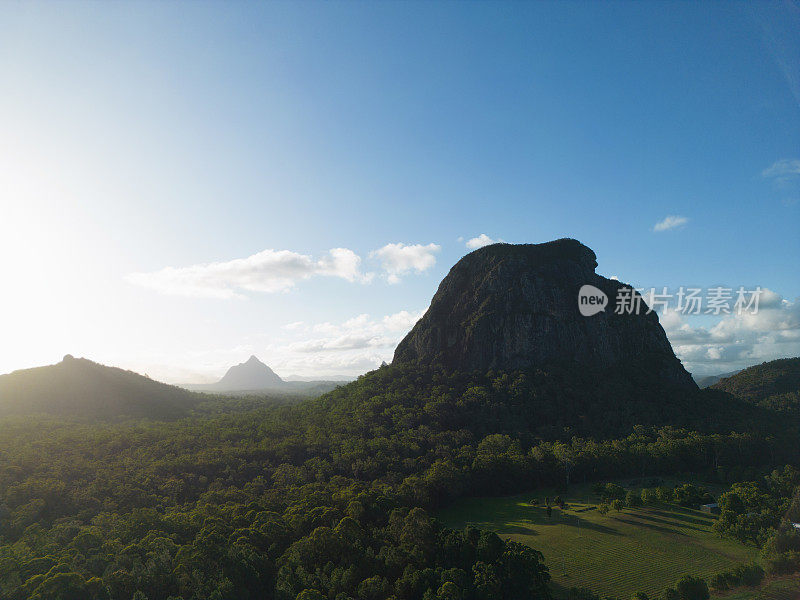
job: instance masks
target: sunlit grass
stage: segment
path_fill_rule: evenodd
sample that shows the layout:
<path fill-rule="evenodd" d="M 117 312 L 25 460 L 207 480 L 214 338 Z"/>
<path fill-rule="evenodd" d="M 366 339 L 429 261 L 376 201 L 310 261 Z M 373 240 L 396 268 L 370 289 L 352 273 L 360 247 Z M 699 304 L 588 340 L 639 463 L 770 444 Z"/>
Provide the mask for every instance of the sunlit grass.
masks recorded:
<path fill-rule="evenodd" d="M 553 509 L 551 519 L 547 517 L 543 493 L 497 498 L 473 498 L 460 501 L 438 515 L 447 526 L 459 528 L 470 525 L 495 531 L 503 537 L 526 544 L 542 552 L 556 588 L 585 587 L 600 593 L 628 599 L 636 591 L 643 591 L 652 597 L 660 597 L 665 587 L 672 585 L 685 573 L 706 578 L 737 565 L 758 560 L 758 550 L 720 537 L 710 529 L 714 519 L 706 513 L 671 505 L 658 505 L 601 514 L 596 509 L 598 499 L 587 495 L 588 487 L 580 486 L 565 497 L 569 505 L 567 510 Z M 529 500 L 538 498 L 538 504 L 534 505 Z"/>

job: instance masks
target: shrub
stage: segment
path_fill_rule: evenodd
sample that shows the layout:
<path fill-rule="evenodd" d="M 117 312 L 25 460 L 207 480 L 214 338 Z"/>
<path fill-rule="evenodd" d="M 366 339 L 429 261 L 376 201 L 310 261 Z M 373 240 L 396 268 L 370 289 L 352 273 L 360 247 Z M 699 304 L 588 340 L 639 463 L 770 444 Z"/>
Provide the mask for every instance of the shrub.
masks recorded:
<path fill-rule="evenodd" d="M 766 572 L 775 575 L 784 575 L 794 573 L 800 571 L 800 552 L 794 551 L 788 551 L 783 553 L 771 554 L 764 558 Z"/>
<path fill-rule="evenodd" d="M 706 582 L 702 579 L 688 575 L 684 575 L 678 582 L 675 588 L 678 594 L 679 600 L 709 600 L 710 594 Z"/>
<path fill-rule="evenodd" d="M 602 495 L 603 499 L 606 500 L 623 499 L 625 496 L 625 489 L 617 484 L 611 483 L 607 483 L 604 487 Z"/>
<path fill-rule="evenodd" d="M 729 579 L 729 572 L 724 572 L 713 575 L 710 581 L 710 587 L 715 590 L 719 591 L 723 591 L 727 590 L 731 587 L 731 583 Z"/>
<path fill-rule="evenodd" d="M 764 578 L 765 574 L 764 569 L 755 563 L 750 565 L 742 565 L 733 570 L 735 578 L 739 581 L 739 585 L 743 585 L 749 587 L 755 587 L 760 585 Z"/>
<path fill-rule="evenodd" d="M 678 503 L 679 505 L 687 507 L 695 507 L 703 503 L 704 497 L 707 493 L 704 488 L 696 486 L 692 484 L 683 484 L 683 485 L 675 487 L 673 491 L 674 501 Z"/>
<path fill-rule="evenodd" d="M 764 577 L 764 569 L 755 563 L 750 565 L 741 565 L 733 569 L 715 575 L 710 581 L 710 585 L 713 589 L 721 591 L 740 586 L 753 587 L 760 585 Z"/>
<path fill-rule="evenodd" d="M 656 496 L 660 502 L 668 503 L 673 502 L 674 498 L 673 489 L 669 487 L 665 486 L 661 486 L 656 489 Z"/>
<path fill-rule="evenodd" d="M 582 588 L 573 587 L 568 591 L 567 600 L 600 600 L 600 596 L 594 592 L 588 589 Z"/>
<path fill-rule="evenodd" d="M 655 490 L 650 488 L 645 488 L 641 490 L 640 497 L 642 504 L 648 505 L 649 504 L 653 504 L 657 502 L 658 498 Z"/>
<path fill-rule="evenodd" d="M 642 500 L 640 495 L 633 491 L 628 491 L 625 497 L 625 502 L 626 506 L 631 507 L 638 507 L 642 505 Z"/>

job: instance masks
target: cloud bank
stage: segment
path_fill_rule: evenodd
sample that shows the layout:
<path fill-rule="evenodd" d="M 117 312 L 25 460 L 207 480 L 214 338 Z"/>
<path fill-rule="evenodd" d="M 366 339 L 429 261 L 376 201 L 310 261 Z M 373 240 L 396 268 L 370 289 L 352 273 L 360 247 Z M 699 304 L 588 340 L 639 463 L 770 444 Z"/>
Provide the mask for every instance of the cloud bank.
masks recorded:
<path fill-rule="evenodd" d="M 241 291 L 249 291 L 267 293 L 285 292 L 294 287 L 298 281 L 305 280 L 315 276 L 337 277 L 350 282 L 368 282 L 372 275 L 361 271 L 361 258 L 351 250 L 344 248 L 333 248 L 324 256 L 318 259 L 291 251 L 268 249 L 245 258 L 180 267 L 167 267 L 156 272 L 130 274 L 125 278 L 130 282 L 165 294 L 215 298 L 228 298 L 241 297 Z"/>
<path fill-rule="evenodd" d="M 283 328 L 289 332 L 289 337 L 274 342 L 264 353 L 268 363 L 281 375 L 308 375 L 314 377 L 356 375 L 377 367 L 384 361 L 391 362 L 394 348 L 425 312 L 424 310 L 412 311 L 404 310 L 375 319 L 367 314 L 359 315 L 340 323 L 323 322 L 314 324 L 300 323 L 291 323 Z"/>
<path fill-rule="evenodd" d="M 244 258 L 227 261 L 198 264 L 185 267 L 166 267 L 158 271 L 133 273 L 124 278 L 129 282 L 164 294 L 211 298 L 243 298 L 243 292 L 275 293 L 290 291 L 298 282 L 319 276 L 340 278 L 349 282 L 368 283 L 374 278 L 375 273 L 362 271 L 362 258 L 352 250 L 345 248 L 333 248 L 320 258 L 287 250 L 268 249 Z M 416 244 L 392 243 L 370 253 L 369 257 L 378 261 L 389 283 L 399 283 L 401 277 L 411 272 L 423 273 L 435 265 L 440 246 L 432 243 L 426 245 Z"/>
<path fill-rule="evenodd" d="M 758 313 L 732 314 L 724 317 L 715 324 L 707 327 L 692 327 L 684 315 L 668 310 L 661 315 L 660 320 L 677 355 L 691 372 L 702 374 L 714 374 L 739 369 L 776 358 L 800 355 L 800 299 L 790 302 L 770 290 L 764 290 L 761 296 Z"/>
<path fill-rule="evenodd" d="M 368 314 L 362 314 L 337 325 L 327 322 L 305 327 L 305 333 L 313 336 L 307 339 L 290 344 L 287 348 L 293 352 L 311 353 L 315 352 L 353 350 L 371 348 L 393 348 L 404 334 L 409 331 L 422 315 L 424 311 L 410 312 L 405 310 L 376 320 L 371 319 Z"/>

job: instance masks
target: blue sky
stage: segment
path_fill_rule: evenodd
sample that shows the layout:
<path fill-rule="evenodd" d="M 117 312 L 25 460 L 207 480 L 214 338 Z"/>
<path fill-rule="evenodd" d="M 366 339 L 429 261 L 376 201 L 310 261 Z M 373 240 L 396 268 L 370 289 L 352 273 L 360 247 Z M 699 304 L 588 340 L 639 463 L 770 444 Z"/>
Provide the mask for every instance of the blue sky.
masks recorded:
<path fill-rule="evenodd" d="M 511 242 L 540 242 L 566 236 L 578 238 L 597 252 L 600 273 L 640 286 L 762 286 L 772 295 L 759 319 L 664 316 L 665 327 L 684 362 L 695 372 L 720 372 L 774 357 L 800 354 L 800 4 L 770 3 L 61 3 L 0 4 L 0 265 L 2 273 L 0 372 L 57 361 L 67 352 L 142 371 L 169 381 L 207 381 L 255 353 L 282 375 L 331 376 L 360 374 L 392 356 L 393 345 L 427 306 L 441 278 L 479 234 Z M 671 215 L 675 228 L 653 230 Z"/>

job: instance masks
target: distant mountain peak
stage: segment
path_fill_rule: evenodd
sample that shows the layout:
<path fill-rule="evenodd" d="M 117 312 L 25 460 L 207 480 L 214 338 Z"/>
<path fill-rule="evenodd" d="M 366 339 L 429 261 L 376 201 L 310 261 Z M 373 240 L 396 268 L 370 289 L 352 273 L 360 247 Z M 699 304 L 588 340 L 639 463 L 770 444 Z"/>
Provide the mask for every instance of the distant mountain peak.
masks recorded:
<path fill-rule="evenodd" d="M 69 415 L 94 419 L 129 417 L 171 418 L 185 414 L 196 401 L 196 397 L 180 388 L 155 381 L 134 372 L 100 364 L 85 358 L 77 358 L 67 353 L 61 362 L 51 365 L 20 370 L 0 376 L 0 414 L 37 414 Z"/>
<path fill-rule="evenodd" d="M 231 367 L 216 385 L 224 388 L 228 390 L 256 390 L 266 388 L 274 387 L 283 383 L 283 380 L 271 369 L 254 355 L 251 355 L 247 361 Z"/>

